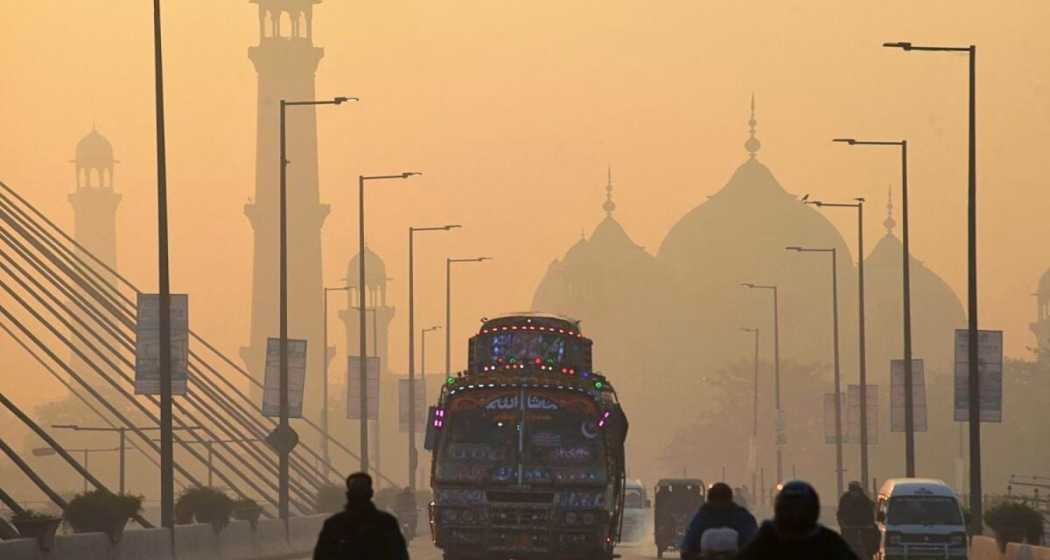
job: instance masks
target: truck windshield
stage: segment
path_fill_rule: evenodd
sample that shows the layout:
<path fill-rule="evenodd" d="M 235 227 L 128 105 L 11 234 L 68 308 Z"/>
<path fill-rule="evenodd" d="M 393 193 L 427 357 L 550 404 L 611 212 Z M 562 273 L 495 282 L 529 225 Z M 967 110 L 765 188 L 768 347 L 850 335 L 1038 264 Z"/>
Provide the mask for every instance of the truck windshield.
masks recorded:
<path fill-rule="evenodd" d="M 449 415 L 449 424 L 446 429 L 448 441 L 440 448 L 440 459 L 437 463 L 436 478 L 446 481 L 478 482 L 495 481 L 511 482 L 517 479 L 518 417 L 516 392 L 485 393 L 483 401 L 465 402 Z"/>
<path fill-rule="evenodd" d="M 532 389 L 528 392 L 529 410 L 525 424 L 526 428 L 524 445 L 523 478 L 525 482 L 536 483 L 574 484 L 583 483 L 606 483 L 605 448 L 602 429 L 597 426 L 598 409 L 591 399 L 583 395 L 552 391 Z"/>
<path fill-rule="evenodd" d="M 963 525 L 960 509 L 955 499 L 949 497 L 929 496 L 901 496 L 890 499 L 887 517 L 887 523 L 893 525 Z"/>

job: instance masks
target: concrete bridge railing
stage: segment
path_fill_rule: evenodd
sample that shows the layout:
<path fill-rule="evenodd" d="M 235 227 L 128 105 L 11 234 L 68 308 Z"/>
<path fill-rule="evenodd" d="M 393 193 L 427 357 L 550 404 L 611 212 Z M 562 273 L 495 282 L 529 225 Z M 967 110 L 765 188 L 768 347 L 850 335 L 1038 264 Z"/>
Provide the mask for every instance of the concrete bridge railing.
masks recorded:
<path fill-rule="evenodd" d="M 41 550 L 35 539 L 19 539 L 0 542 L 0 559 L 7 560 L 272 560 L 310 555 L 326 516 L 291 517 L 286 527 L 282 520 L 260 520 L 254 528 L 246 521 L 233 521 L 219 533 L 209 525 L 188 525 L 175 527 L 175 548 L 172 552 L 170 535 L 167 529 L 127 529 L 119 543 L 111 543 L 108 537 L 101 533 L 92 533 L 58 536 L 51 550 Z"/>

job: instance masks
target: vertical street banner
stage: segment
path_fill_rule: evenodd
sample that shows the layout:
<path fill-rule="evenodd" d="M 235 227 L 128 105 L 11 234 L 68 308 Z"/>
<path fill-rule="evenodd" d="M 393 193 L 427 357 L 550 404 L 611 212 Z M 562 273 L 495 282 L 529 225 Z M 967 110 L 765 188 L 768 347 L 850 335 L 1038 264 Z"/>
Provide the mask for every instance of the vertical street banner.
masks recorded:
<path fill-rule="evenodd" d="M 303 399 L 305 387 L 307 344 L 307 340 L 293 339 L 287 339 L 288 365 L 288 392 L 289 418 L 301 418 L 303 411 Z M 267 341 L 267 351 L 266 356 L 262 415 L 269 417 L 280 417 L 280 338 L 269 337 Z"/>
<path fill-rule="evenodd" d="M 905 360 L 891 360 L 891 432 L 906 432 L 905 379 Z M 914 432 L 927 432 L 927 413 L 924 368 L 924 363 L 922 359 L 912 359 L 912 404 Z"/>
<path fill-rule="evenodd" d="M 137 298 L 135 355 L 135 394 L 160 395 L 160 294 L 139 294 Z M 187 394 L 188 376 L 188 296 L 184 294 L 170 294 L 170 310 L 171 378 L 173 395 L 183 395 Z"/>
<path fill-rule="evenodd" d="M 360 356 L 350 356 L 348 360 L 347 395 L 347 419 L 361 419 L 361 396 L 360 392 L 361 368 Z M 378 417 L 379 395 L 379 369 L 380 363 L 379 358 L 369 356 L 367 360 L 367 419 L 376 421 Z"/>
<path fill-rule="evenodd" d="M 852 384 L 847 386 L 847 426 L 846 443 L 859 445 L 861 441 L 860 430 L 860 384 Z M 867 445 L 877 445 L 879 437 L 879 404 L 878 385 L 867 385 L 865 390 L 867 422 Z"/>
<path fill-rule="evenodd" d="M 824 409 L 824 435 L 826 444 L 835 444 L 837 439 L 836 436 L 835 410 L 835 405 L 836 393 L 825 393 L 823 401 Z M 840 415 L 846 411 L 846 402 L 842 393 L 838 393 Z"/>
<path fill-rule="evenodd" d="M 981 422 L 997 423 L 1002 422 L 1003 331 L 979 330 L 978 335 L 978 370 L 979 414 Z M 964 329 L 956 329 L 955 337 L 954 420 L 958 422 L 969 422 L 969 346 L 968 331 Z"/>
<path fill-rule="evenodd" d="M 426 385 L 425 379 L 420 376 L 416 376 L 413 383 L 415 395 L 414 405 L 415 411 L 415 428 L 417 433 L 421 433 L 425 430 L 427 418 Z M 403 433 L 409 433 L 409 378 L 398 378 L 399 411 L 398 415 L 399 431 Z"/>

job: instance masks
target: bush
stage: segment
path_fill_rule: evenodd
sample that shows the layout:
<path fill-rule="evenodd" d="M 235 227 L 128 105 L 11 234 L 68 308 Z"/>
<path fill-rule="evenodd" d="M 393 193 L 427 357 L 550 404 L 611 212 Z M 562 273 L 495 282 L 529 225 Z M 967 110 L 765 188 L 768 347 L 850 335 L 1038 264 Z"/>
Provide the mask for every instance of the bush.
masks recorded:
<path fill-rule="evenodd" d="M 218 528 L 225 527 L 228 523 L 235 503 L 222 491 L 211 487 L 192 487 L 184 490 L 177 499 L 175 509 L 184 515 L 191 512 L 194 519 L 199 523 L 208 523 Z"/>
<path fill-rule="evenodd" d="M 128 520 L 141 511 L 143 497 L 124 494 L 115 494 L 107 490 L 100 489 L 76 495 L 68 504 L 65 510 L 65 518 L 75 532 L 81 533 L 88 532 L 100 532 L 107 533 L 114 542 L 119 539 Z"/>
<path fill-rule="evenodd" d="M 319 488 L 316 495 L 314 504 L 316 513 L 333 513 L 341 511 L 346 503 L 345 492 L 345 486 L 334 484 L 325 484 Z"/>
<path fill-rule="evenodd" d="M 258 519 L 262 511 L 262 507 L 254 500 L 249 498 L 234 500 L 233 505 L 232 514 L 235 519 L 245 521 L 249 521 L 254 524 Z"/>
<path fill-rule="evenodd" d="M 1043 518 L 1041 513 L 1022 502 L 1003 502 L 987 510 L 984 516 L 985 524 L 994 530 L 1001 547 L 1010 542 L 1021 542 L 1026 541 L 1033 544 L 1040 544 L 1043 532 Z"/>

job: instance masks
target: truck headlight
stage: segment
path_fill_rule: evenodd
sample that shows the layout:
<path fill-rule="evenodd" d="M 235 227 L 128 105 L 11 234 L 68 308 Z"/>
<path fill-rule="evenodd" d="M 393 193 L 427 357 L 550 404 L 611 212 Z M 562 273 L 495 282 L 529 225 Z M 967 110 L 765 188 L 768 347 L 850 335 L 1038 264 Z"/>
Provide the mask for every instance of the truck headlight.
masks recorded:
<path fill-rule="evenodd" d="M 588 526 L 593 525 L 595 520 L 595 516 L 593 512 L 587 512 L 583 514 L 582 518 L 584 525 Z"/>
<path fill-rule="evenodd" d="M 565 521 L 567 525 L 574 525 L 577 521 L 577 514 L 574 512 L 568 512 L 565 516 Z"/>

